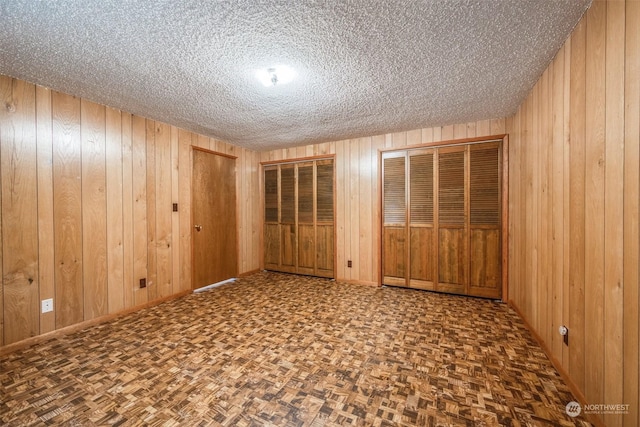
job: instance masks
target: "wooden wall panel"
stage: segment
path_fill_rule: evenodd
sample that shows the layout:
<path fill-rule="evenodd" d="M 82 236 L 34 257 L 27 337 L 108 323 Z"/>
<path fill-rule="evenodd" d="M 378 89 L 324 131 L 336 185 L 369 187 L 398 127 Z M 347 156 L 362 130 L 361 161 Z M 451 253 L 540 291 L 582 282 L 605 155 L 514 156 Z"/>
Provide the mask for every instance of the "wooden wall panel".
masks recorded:
<path fill-rule="evenodd" d="M 509 119 L 511 180 L 510 217 L 510 298 L 540 338 L 554 363 L 566 374 L 583 403 L 630 405 L 628 414 L 598 414 L 603 424 L 614 426 L 634 426 L 640 423 L 639 413 L 638 269 L 640 248 L 638 225 L 640 187 L 640 3 L 633 1 L 595 1 L 514 116 Z M 564 323 L 569 329 L 569 345 L 564 344 L 556 328 Z M 537 260 L 536 276 L 532 276 L 532 257 Z M 550 251 L 551 256 L 544 256 L 540 251 Z"/>
<path fill-rule="evenodd" d="M 136 116 L 132 116 L 132 165 L 133 223 L 133 256 L 134 262 L 133 269 L 134 305 L 140 305 L 148 302 L 148 287 L 139 288 L 140 279 L 146 279 L 148 271 L 147 257 L 148 253 L 147 216 L 147 168 L 146 145 L 146 119 Z"/>
<path fill-rule="evenodd" d="M 84 320 L 83 263 L 82 238 L 82 194 L 81 179 L 82 175 L 81 160 L 80 99 L 62 93 L 52 92 L 53 133 L 52 137 L 54 150 L 53 156 L 54 186 L 55 263 L 55 295 L 54 306 L 56 321 L 56 328 L 60 328 L 78 323 Z"/>
<path fill-rule="evenodd" d="M 37 188 L 36 105 L 36 94 L 35 87 L 20 81 L 3 78 L 0 82 L 0 95 L 4 105 L 0 114 L 0 144 L 2 197 L 1 210 L 3 227 L 2 240 L 2 271 L 4 315 L 4 343 L 9 344 L 36 335 L 39 330 L 38 230 L 37 203 L 38 199 Z"/>
<path fill-rule="evenodd" d="M 622 365 L 623 381 L 623 401 L 630 404 L 629 414 L 624 417 L 623 426 L 628 427 L 640 424 L 640 400 L 639 396 L 640 382 L 639 374 L 640 358 L 639 329 L 640 321 L 638 314 L 639 294 L 640 239 L 638 218 L 640 197 L 640 24 L 640 2 L 627 2 L 625 12 L 625 73 L 624 164 L 624 176 L 623 225 L 624 229 L 623 258 L 623 334 L 622 338 L 623 346 Z"/>
<path fill-rule="evenodd" d="M 124 257 L 123 248 L 123 194 L 124 190 L 123 179 L 123 169 L 124 165 L 122 143 L 123 136 L 122 127 L 122 116 L 120 111 L 110 108 L 106 108 L 106 145 L 105 149 L 106 161 L 106 216 L 108 220 L 106 225 L 107 229 L 107 267 L 108 313 L 116 313 L 122 311 L 125 307 Z"/>
<path fill-rule="evenodd" d="M 172 269 L 173 265 L 172 260 L 172 181 L 171 176 L 172 172 L 171 155 L 171 126 L 157 121 L 155 127 L 155 198 L 156 202 L 155 209 L 156 227 L 155 231 L 156 271 L 156 290 L 155 299 L 172 295 Z"/>
<path fill-rule="evenodd" d="M 6 108 L 0 110 L 0 146 L 2 161 L 0 168 L 0 273 L 3 278 L 0 294 L 0 346 L 156 301 L 191 289 L 191 144 L 238 156 L 238 206 L 241 235 L 239 239 L 240 254 L 244 254 L 240 273 L 255 271 L 260 267 L 259 251 L 262 216 L 258 211 L 259 199 L 258 171 L 260 155 L 207 137 L 5 76 L 0 76 L 0 94 Z M 40 314 L 40 299 L 54 298 L 54 312 Z M 147 279 L 147 287 L 140 289 L 140 279 Z M 178 212 L 171 211 L 173 202 L 178 202 Z"/>
<path fill-rule="evenodd" d="M 105 146 L 106 115 L 105 107 L 82 99 L 81 104 L 81 164 L 82 174 L 81 178 L 82 196 L 82 234 L 84 301 L 84 321 L 105 315 L 108 311 L 107 267 L 106 193 Z"/>
<path fill-rule="evenodd" d="M 123 277 L 124 307 L 130 308 L 135 305 L 134 289 L 136 288 L 134 274 L 135 255 L 134 248 L 134 223 L 133 208 L 134 204 L 133 195 L 133 167 L 132 124 L 132 114 L 121 112 L 122 143 L 122 182 L 123 186 L 122 190 L 123 238 Z"/>
<path fill-rule="evenodd" d="M 38 233 L 39 255 L 39 300 L 55 298 L 55 282 L 54 278 L 55 266 L 54 251 L 51 249 L 55 246 L 54 233 L 53 167 L 52 123 L 51 98 L 51 90 L 36 85 L 37 159 L 38 185 Z M 46 333 L 55 330 L 55 312 L 40 313 L 40 333 Z"/>

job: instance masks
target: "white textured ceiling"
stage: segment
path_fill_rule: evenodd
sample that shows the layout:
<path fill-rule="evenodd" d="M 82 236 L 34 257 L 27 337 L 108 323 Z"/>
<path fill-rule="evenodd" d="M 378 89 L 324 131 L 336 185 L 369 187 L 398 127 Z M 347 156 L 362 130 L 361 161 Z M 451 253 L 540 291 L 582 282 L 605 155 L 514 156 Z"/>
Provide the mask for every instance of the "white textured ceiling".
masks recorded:
<path fill-rule="evenodd" d="M 0 0 L 0 72 L 143 116 L 162 121 L 255 150 L 263 150 L 512 115 L 582 15 L 592 0 L 346 0 L 240 0 L 234 1 L 176 0 Z M 295 68 L 298 77 L 289 84 L 264 87 L 255 77 L 256 71 L 281 64 Z"/>

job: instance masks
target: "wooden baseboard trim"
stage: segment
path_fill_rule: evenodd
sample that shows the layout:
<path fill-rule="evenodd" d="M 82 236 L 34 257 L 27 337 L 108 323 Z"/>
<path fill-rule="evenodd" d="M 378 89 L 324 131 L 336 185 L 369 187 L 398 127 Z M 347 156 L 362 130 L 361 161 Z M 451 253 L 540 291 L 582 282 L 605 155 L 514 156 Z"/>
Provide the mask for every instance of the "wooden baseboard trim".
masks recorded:
<path fill-rule="evenodd" d="M 108 322 L 115 319 L 146 308 L 152 307 L 171 300 L 177 299 L 193 292 L 190 290 L 185 290 L 173 295 L 154 300 L 143 304 L 114 313 L 102 316 L 65 327 L 40 335 L 32 337 L 1 347 L 0 348 L 0 357 L 27 347 L 41 343 L 50 339 L 67 335 L 87 328 L 99 324 Z"/>
<path fill-rule="evenodd" d="M 341 279 L 336 279 L 336 282 L 351 284 L 358 285 L 362 285 L 376 287 L 380 287 L 380 284 L 376 282 L 366 281 L 357 280 Z"/>
<path fill-rule="evenodd" d="M 238 278 L 245 277 L 258 273 L 263 270 L 257 269 L 255 269 L 253 270 L 241 273 L 237 276 L 240 277 Z"/>
<path fill-rule="evenodd" d="M 588 403 L 583 393 L 573 381 L 558 359 L 554 356 L 552 352 L 540 335 L 536 332 L 522 312 L 513 300 L 509 300 L 508 304 L 518 315 L 534 338 L 543 350 L 553 365 L 574 395 L 582 406 L 588 405 Z M 595 414 L 586 414 L 586 416 L 591 423 L 598 427 L 606 427 L 605 423 Z"/>

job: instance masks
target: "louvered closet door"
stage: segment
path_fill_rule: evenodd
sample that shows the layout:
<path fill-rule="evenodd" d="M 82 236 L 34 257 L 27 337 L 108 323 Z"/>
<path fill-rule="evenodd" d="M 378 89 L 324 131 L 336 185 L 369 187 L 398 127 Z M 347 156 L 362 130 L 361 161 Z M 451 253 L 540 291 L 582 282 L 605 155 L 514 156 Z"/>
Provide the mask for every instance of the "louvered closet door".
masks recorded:
<path fill-rule="evenodd" d="M 316 249 L 315 245 L 316 241 L 315 237 L 314 204 L 315 199 L 314 192 L 314 165 L 312 161 L 308 163 L 302 163 L 297 165 L 298 180 L 298 197 L 297 201 L 298 211 L 298 267 L 297 272 L 311 275 L 315 274 L 315 259 Z"/>
<path fill-rule="evenodd" d="M 469 150 L 470 175 L 469 198 L 470 208 L 469 223 L 470 264 L 469 289 L 469 295 L 496 298 L 501 297 L 501 201 L 501 188 L 500 147 L 499 143 L 486 143 L 470 146 Z"/>
<path fill-rule="evenodd" d="M 335 243 L 334 220 L 334 161 L 332 160 L 318 160 L 316 163 L 316 269 L 315 274 L 319 276 L 331 278 L 335 278 Z"/>
<path fill-rule="evenodd" d="M 407 286 L 407 265 L 408 261 L 407 228 L 406 152 L 399 153 L 386 153 L 383 157 L 382 171 L 383 177 L 383 283 L 391 285 Z"/>
<path fill-rule="evenodd" d="M 264 174 L 265 203 L 264 222 L 264 257 L 266 269 L 278 269 L 280 261 L 280 236 L 279 223 L 278 186 L 278 166 L 265 167 Z"/>
<path fill-rule="evenodd" d="M 313 275 L 331 278 L 335 277 L 334 170 L 334 159 L 324 159 L 278 164 L 264 165 L 264 265 L 266 269 L 294 273 Z"/>
<path fill-rule="evenodd" d="M 455 147 L 439 148 L 438 154 L 438 277 L 437 290 L 452 293 L 465 293 L 466 289 L 467 262 L 466 215 L 468 204 L 465 189 L 465 146 L 456 146 Z"/>
<path fill-rule="evenodd" d="M 409 152 L 409 277 L 409 286 L 422 289 L 434 290 L 436 282 L 435 274 L 436 270 L 435 222 L 434 173 L 435 150 L 417 150 Z"/>
<path fill-rule="evenodd" d="M 280 265 L 279 270 L 287 272 L 296 272 L 297 258 L 296 213 L 296 195 L 295 164 L 287 164 L 280 167 L 280 205 L 281 209 L 280 214 Z"/>

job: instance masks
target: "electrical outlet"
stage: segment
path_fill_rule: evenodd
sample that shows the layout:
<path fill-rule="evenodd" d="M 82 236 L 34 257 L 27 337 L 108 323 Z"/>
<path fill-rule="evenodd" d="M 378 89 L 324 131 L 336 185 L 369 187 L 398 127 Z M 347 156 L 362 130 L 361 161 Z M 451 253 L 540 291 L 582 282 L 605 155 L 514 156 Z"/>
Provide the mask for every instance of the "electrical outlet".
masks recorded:
<path fill-rule="evenodd" d="M 46 299 L 41 301 L 41 312 L 44 313 L 52 312 L 53 310 L 53 300 L 51 297 L 50 299 Z"/>
<path fill-rule="evenodd" d="M 347 265 L 348 268 L 352 268 L 352 260 L 348 260 Z"/>
<path fill-rule="evenodd" d="M 146 283 L 146 278 L 141 278 L 139 284 L 141 289 L 142 288 L 146 288 L 147 284 Z"/>
<path fill-rule="evenodd" d="M 172 211 L 174 212 L 178 212 L 178 203 L 173 203 L 172 206 Z"/>

